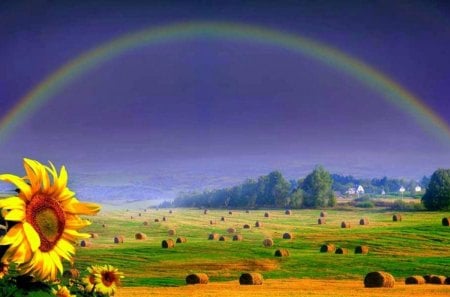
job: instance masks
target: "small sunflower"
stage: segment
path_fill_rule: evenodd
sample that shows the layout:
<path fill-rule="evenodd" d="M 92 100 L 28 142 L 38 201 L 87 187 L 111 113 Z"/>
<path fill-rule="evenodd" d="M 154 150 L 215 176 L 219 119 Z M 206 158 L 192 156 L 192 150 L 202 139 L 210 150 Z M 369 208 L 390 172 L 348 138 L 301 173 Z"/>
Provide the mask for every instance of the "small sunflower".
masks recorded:
<path fill-rule="evenodd" d="M 95 274 L 96 287 L 96 291 L 102 294 L 109 296 L 113 296 L 117 288 L 120 284 L 120 279 L 123 278 L 123 273 L 119 272 L 118 269 L 110 265 L 106 265 L 101 267 L 99 272 Z"/>
<path fill-rule="evenodd" d="M 101 267 L 96 265 L 92 265 L 92 266 L 87 268 L 87 269 L 89 273 L 87 276 L 82 279 L 82 281 L 85 285 L 85 290 L 88 292 L 92 292 L 93 289 L 96 284 L 96 274 L 99 274 L 101 270 Z"/>
<path fill-rule="evenodd" d="M 58 285 L 56 290 L 54 289 L 53 288 L 52 293 L 57 297 L 76 297 L 76 295 L 71 295 L 70 291 L 69 290 L 66 286 L 62 286 Z"/>
<path fill-rule="evenodd" d="M 49 167 L 30 159 L 24 159 L 24 167 L 27 175 L 23 178 L 10 174 L 0 174 L 0 181 L 12 182 L 18 189 L 18 195 L 0 200 L 0 207 L 2 214 L 6 221 L 10 221 L 15 223 L 0 241 L 0 245 L 9 246 L 2 258 L 1 262 L 13 262 L 17 264 L 20 272 L 24 274 L 30 274 L 40 280 L 56 280 L 57 270 L 63 271 L 61 257 L 71 262 L 72 256 L 75 252 L 74 245 L 78 238 L 88 238 L 89 234 L 79 233 L 77 230 L 89 225 L 89 221 L 81 219 L 78 215 L 92 215 L 97 213 L 100 208 L 97 204 L 80 202 L 75 198 L 74 193 L 67 186 L 68 175 L 63 165 L 59 174 L 51 162 Z"/>

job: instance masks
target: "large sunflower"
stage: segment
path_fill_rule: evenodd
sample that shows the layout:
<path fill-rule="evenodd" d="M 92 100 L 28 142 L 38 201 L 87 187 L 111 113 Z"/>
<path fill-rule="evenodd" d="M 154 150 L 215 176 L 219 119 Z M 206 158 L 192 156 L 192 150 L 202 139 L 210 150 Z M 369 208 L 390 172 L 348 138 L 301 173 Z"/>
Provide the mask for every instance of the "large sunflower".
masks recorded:
<path fill-rule="evenodd" d="M 57 270 L 62 273 L 61 257 L 71 262 L 75 250 L 74 245 L 78 238 L 88 238 L 89 234 L 78 233 L 78 230 L 91 224 L 86 220 L 81 219 L 78 215 L 89 215 L 96 214 L 100 209 L 99 205 L 91 203 L 82 203 L 77 200 L 67 186 L 68 175 L 64 166 L 62 166 L 59 174 L 51 162 L 49 168 L 34 160 L 24 159 L 24 167 L 27 175 L 23 178 L 10 174 L 0 174 L 0 180 L 13 183 L 18 189 L 18 195 L 0 200 L 0 208 L 6 221 L 14 222 L 12 227 L 8 230 L 6 235 L 0 240 L 0 245 L 9 246 L 2 258 L 1 262 L 14 262 L 18 264 L 18 269 L 24 274 L 30 274 L 41 280 L 56 280 Z"/>

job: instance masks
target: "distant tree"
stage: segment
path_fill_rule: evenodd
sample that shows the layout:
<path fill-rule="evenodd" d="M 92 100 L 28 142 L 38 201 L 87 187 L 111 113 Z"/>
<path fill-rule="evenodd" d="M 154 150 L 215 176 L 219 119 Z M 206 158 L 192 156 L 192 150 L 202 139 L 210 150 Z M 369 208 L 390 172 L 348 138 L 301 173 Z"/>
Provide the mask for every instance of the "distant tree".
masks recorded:
<path fill-rule="evenodd" d="M 314 208 L 328 206 L 334 206 L 336 202 L 332 189 L 332 180 L 330 174 L 321 166 L 317 166 L 312 173 L 309 174 L 302 183 L 302 189 L 304 193 L 303 202 L 303 206 L 307 208 Z"/>
<path fill-rule="evenodd" d="M 425 207 L 429 210 L 446 210 L 450 209 L 450 169 L 437 169 L 432 175 L 424 196 L 422 197 L 422 201 Z"/>
<path fill-rule="evenodd" d="M 425 188 L 427 188 L 429 184 L 430 180 L 430 177 L 428 176 L 423 176 L 420 182 L 420 185 Z"/>
<path fill-rule="evenodd" d="M 292 208 L 301 208 L 303 204 L 303 193 L 302 189 L 298 188 L 291 193 L 288 198 L 288 205 Z"/>

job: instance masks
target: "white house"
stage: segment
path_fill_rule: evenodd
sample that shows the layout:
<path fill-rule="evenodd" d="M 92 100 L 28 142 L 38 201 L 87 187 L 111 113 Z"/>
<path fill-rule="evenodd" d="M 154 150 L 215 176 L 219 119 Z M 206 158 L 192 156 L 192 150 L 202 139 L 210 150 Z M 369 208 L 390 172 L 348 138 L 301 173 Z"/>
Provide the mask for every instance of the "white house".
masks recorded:
<path fill-rule="evenodd" d="M 422 190 L 421 186 L 417 185 L 414 189 L 415 192 L 418 193 L 416 192 L 421 192 Z"/>
<path fill-rule="evenodd" d="M 359 194 L 364 194 L 365 192 L 364 188 L 360 185 L 356 188 L 358 189 L 355 191 Z"/>
<path fill-rule="evenodd" d="M 401 193 L 405 192 L 405 189 L 402 185 L 399 190 L 400 194 Z"/>

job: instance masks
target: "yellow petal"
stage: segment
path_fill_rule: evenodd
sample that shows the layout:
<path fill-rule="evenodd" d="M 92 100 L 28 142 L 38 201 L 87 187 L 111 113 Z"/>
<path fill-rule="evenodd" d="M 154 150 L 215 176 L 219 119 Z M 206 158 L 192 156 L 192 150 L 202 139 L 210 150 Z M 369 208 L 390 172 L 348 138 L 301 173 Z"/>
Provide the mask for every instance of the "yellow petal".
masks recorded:
<path fill-rule="evenodd" d="M 22 209 L 13 209 L 7 213 L 4 217 L 6 221 L 18 221 L 20 222 L 24 220 L 25 218 L 25 211 Z"/>
<path fill-rule="evenodd" d="M 27 222 L 24 222 L 23 225 L 24 231 L 30 245 L 32 252 L 35 252 L 39 247 L 41 243 L 40 238 L 38 234 L 32 226 L 32 225 Z"/>
<path fill-rule="evenodd" d="M 59 178 L 57 182 L 58 182 L 60 188 L 66 188 L 67 184 L 68 176 L 65 166 L 62 166 L 60 172 Z"/>
<path fill-rule="evenodd" d="M 93 203 L 85 203 L 77 202 L 75 203 L 71 203 L 63 207 L 66 211 L 73 214 L 92 215 L 97 213 L 100 209 L 100 205 Z"/>
<path fill-rule="evenodd" d="M 32 194 L 30 185 L 29 185 L 21 178 L 17 176 L 10 174 L 3 174 L 1 175 L 0 176 L 0 180 L 12 183 L 18 188 L 19 188 L 21 192 L 27 199 L 31 198 Z"/>
<path fill-rule="evenodd" d="M 66 260 L 70 262 L 72 261 L 71 256 L 71 255 L 75 254 L 75 249 L 73 245 L 68 241 L 64 239 L 60 239 L 57 243 L 54 249 L 56 248 L 57 253 L 62 257 L 66 259 Z"/>
<path fill-rule="evenodd" d="M 0 241 L 0 245 L 10 245 L 15 243 L 16 245 L 21 243 L 23 240 L 23 232 L 22 225 L 23 224 L 19 223 L 15 225 L 14 225 Z"/>
<path fill-rule="evenodd" d="M 24 209 L 25 207 L 25 201 L 19 197 L 13 196 L 14 197 L 9 197 L 5 199 L 1 199 L 0 202 L 0 208 L 9 209 L 20 209 L 18 208 Z"/>
<path fill-rule="evenodd" d="M 52 251 L 50 251 L 49 254 L 53 262 L 60 272 L 61 273 L 63 273 L 63 268 L 60 257 L 59 256 L 56 252 Z M 56 275 L 55 276 L 56 278 Z"/>
<path fill-rule="evenodd" d="M 86 233 L 80 233 L 75 230 L 67 229 L 65 231 L 64 229 L 65 238 L 69 237 L 76 238 L 90 238 L 91 236 L 90 234 Z"/>

